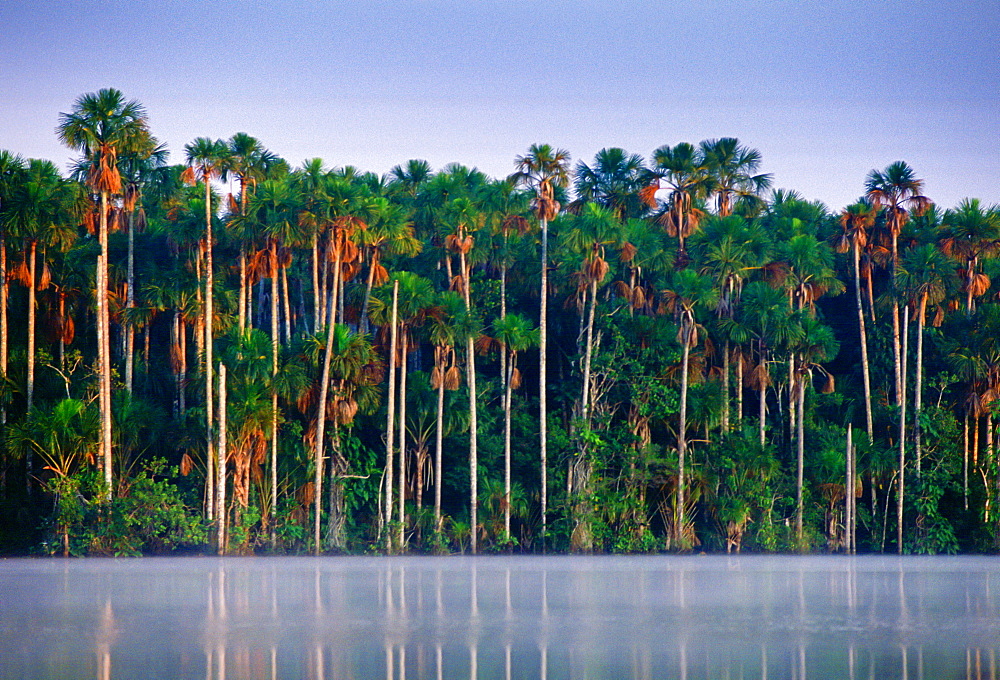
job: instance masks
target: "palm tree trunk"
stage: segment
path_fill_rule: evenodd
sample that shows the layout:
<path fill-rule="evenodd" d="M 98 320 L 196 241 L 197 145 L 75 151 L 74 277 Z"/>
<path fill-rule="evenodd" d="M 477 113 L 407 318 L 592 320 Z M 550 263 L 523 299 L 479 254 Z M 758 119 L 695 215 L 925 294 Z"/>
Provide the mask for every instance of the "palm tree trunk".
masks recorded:
<path fill-rule="evenodd" d="M 922 407 L 922 372 L 923 350 L 923 337 L 924 323 L 928 294 L 924 292 L 921 296 L 917 322 L 918 326 L 915 383 L 913 428 L 914 432 L 914 443 L 916 470 L 918 479 L 921 475 L 921 460 L 922 456 L 921 443 L 920 415 Z"/>
<path fill-rule="evenodd" d="M 691 333 L 690 320 L 683 318 L 682 343 L 681 388 L 679 412 L 678 441 L 677 445 L 678 455 L 678 478 L 675 509 L 674 514 L 674 537 L 675 545 L 681 549 L 686 548 L 684 532 L 685 516 L 685 476 L 686 454 L 686 428 L 689 360 L 690 356 L 690 339 Z"/>
<path fill-rule="evenodd" d="M 547 353 L 547 296 L 548 220 L 543 217 L 540 221 L 541 225 L 541 248 L 539 334 L 539 435 L 540 457 L 540 496 L 541 546 L 542 553 L 546 553 L 547 529 L 547 367 L 546 363 Z"/>
<path fill-rule="evenodd" d="M 323 463 L 324 459 L 326 414 L 329 389 L 330 369 L 332 359 L 335 324 L 329 323 L 327 327 L 326 345 L 321 373 L 320 391 L 317 409 L 316 439 L 314 453 L 314 529 L 313 533 L 314 549 L 314 555 L 318 556 L 321 551 L 321 520 Z"/>
<path fill-rule="evenodd" d="M 397 541 L 400 552 L 405 551 L 405 512 L 407 456 L 406 441 L 406 381 L 408 345 L 407 333 L 404 328 L 401 340 L 401 357 L 399 377 L 399 389 L 398 406 L 399 410 L 398 423 L 398 476 Z M 390 438 L 393 433 L 389 432 Z"/>
<path fill-rule="evenodd" d="M 238 259 L 239 273 L 238 313 L 238 328 L 241 334 L 246 329 L 247 323 L 247 277 L 246 254 L 245 248 L 241 245 Z"/>
<path fill-rule="evenodd" d="M 206 438 L 208 456 L 211 457 L 213 452 L 212 435 L 214 426 L 213 399 L 213 304 L 214 279 L 213 274 L 213 238 L 211 224 L 211 187 L 209 179 L 205 176 L 205 217 L 206 221 L 205 262 L 204 341 L 205 370 Z M 224 500 L 224 487 L 218 491 L 221 506 L 217 508 L 217 519 L 222 527 L 225 521 L 224 509 L 221 505 Z M 225 462 L 223 458 L 219 465 L 219 472 L 224 481 Z"/>
<path fill-rule="evenodd" d="M 128 233 L 127 276 L 126 307 L 130 309 L 135 308 L 135 298 L 134 294 L 135 284 L 134 261 L 134 211 L 130 210 L 128 214 Z M 126 390 L 130 395 L 133 390 L 134 368 L 134 339 L 135 333 L 133 324 L 129 323 L 126 329 L 125 370 L 125 384 Z"/>
<path fill-rule="evenodd" d="M 583 372 L 582 405 L 582 414 L 584 426 L 589 428 L 590 402 L 590 391 L 594 322 L 596 303 L 597 279 L 591 281 L 589 294 L 590 302 L 587 314 L 586 339 Z"/>
<path fill-rule="evenodd" d="M 226 552 L 226 539 L 225 482 L 226 468 L 225 464 L 227 443 L 227 433 L 226 420 L 227 416 L 226 401 L 226 369 L 225 364 L 219 363 L 219 389 L 218 393 L 219 407 L 219 431 L 216 492 L 217 506 L 217 553 L 223 556 Z"/>
<path fill-rule="evenodd" d="M 898 445 L 897 509 L 897 544 L 899 555 L 903 550 L 903 534 L 905 458 L 905 398 L 903 378 L 903 358 L 901 354 L 899 307 L 898 302 L 893 304 L 893 342 L 897 405 L 899 410 Z"/>
<path fill-rule="evenodd" d="M 321 300 L 319 276 L 319 263 L 318 234 L 314 232 L 312 236 L 311 255 L 311 267 L 313 298 L 313 332 L 317 334 L 321 325 Z"/>
<path fill-rule="evenodd" d="M 859 329 L 866 416 L 866 425 L 870 445 L 874 440 L 874 434 L 871 395 L 870 366 L 868 355 L 867 336 L 860 283 L 860 260 L 859 245 L 855 239 L 853 245 L 855 296 L 858 318 Z"/>
<path fill-rule="evenodd" d="M 967 408 L 964 413 L 963 426 L 963 493 L 964 509 L 968 511 L 968 487 L 969 451 L 969 413 Z"/>
<path fill-rule="evenodd" d="M 7 376 L 9 347 L 8 349 L 8 290 L 6 236 L 6 230 L 0 227 L 0 371 L 5 380 Z M 0 423 L 5 425 L 7 421 L 7 408 L 4 404 L 0 409 Z"/>
<path fill-rule="evenodd" d="M 105 498 L 109 501 L 113 495 L 112 447 L 110 356 L 109 332 L 110 328 L 108 308 L 108 214 L 108 191 L 101 191 L 100 196 L 99 238 L 100 248 L 96 277 L 98 304 L 98 370 L 100 378 L 99 400 L 101 415 L 102 448 L 104 470 Z"/>
<path fill-rule="evenodd" d="M 384 510 L 384 520 L 387 531 L 387 541 L 389 548 L 389 552 L 393 552 L 393 537 L 390 529 L 393 515 L 393 488 L 394 454 L 394 430 L 396 379 L 396 359 L 399 280 L 393 281 L 393 292 L 390 328 L 389 367 L 387 405 L 386 450 L 386 460 L 384 476 L 386 492 Z"/>
<path fill-rule="evenodd" d="M 443 465 L 442 461 L 443 449 L 443 423 L 445 380 L 444 376 L 445 370 L 441 370 L 442 375 L 438 387 L 435 441 L 434 506 L 434 521 L 435 531 L 440 532 L 442 528 L 441 523 L 441 498 Z"/>
<path fill-rule="evenodd" d="M 37 243 L 33 240 L 29 243 L 28 262 L 29 275 L 28 298 L 28 336 L 27 359 L 27 395 L 27 410 L 30 414 L 33 407 L 33 401 L 35 370 L 35 330 L 36 304 L 35 285 L 36 277 Z"/>
<path fill-rule="evenodd" d="M 376 266 L 378 265 L 377 251 L 373 250 L 368 274 L 366 281 L 366 285 L 365 294 L 362 306 L 360 325 L 362 333 L 367 334 L 369 330 L 368 312 L 370 305 L 371 294 Z"/>
<path fill-rule="evenodd" d="M 290 306 L 289 292 L 287 272 L 287 268 L 282 267 L 280 272 L 281 280 L 282 300 L 284 316 L 284 322 L 285 340 L 286 344 L 291 343 L 292 329 L 292 320 Z"/>
<path fill-rule="evenodd" d="M 804 550 L 803 533 L 803 498 L 804 476 L 804 414 L 805 392 L 805 374 L 797 376 L 797 399 L 798 403 L 797 414 L 797 431 L 796 436 L 797 442 L 797 499 L 796 522 L 796 538 L 799 551 Z"/>
<path fill-rule="evenodd" d="M 729 434 L 730 426 L 730 345 L 729 340 L 725 340 L 723 349 L 722 402 L 722 431 L 724 436 Z"/>
<path fill-rule="evenodd" d="M 467 339 L 466 347 L 467 353 L 467 381 L 469 392 L 470 438 L 469 464 L 470 468 L 470 552 L 475 555 L 478 550 L 478 432 L 477 397 L 475 363 L 474 338 L 470 335 Z M 460 267 L 464 282 L 463 289 L 467 311 L 471 313 L 471 272 L 464 252 L 460 250 Z"/>
<path fill-rule="evenodd" d="M 271 493 L 271 515 L 277 512 L 277 460 L 278 438 L 278 398 L 276 384 L 279 364 L 278 309 L 276 297 L 271 295 L 271 346 L 272 358 L 271 414 L 270 459 Z M 273 240 L 270 245 L 270 261 L 272 277 L 272 288 L 277 285 L 277 259 L 276 244 Z M 271 530 L 272 546 L 275 540 L 275 530 L 272 525 Z M 265 521 L 269 520 L 269 517 L 265 517 Z"/>
<path fill-rule="evenodd" d="M 512 378 L 514 367 L 514 355 L 512 354 L 505 363 L 504 386 L 505 391 L 503 404 L 504 412 L 504 521 L 505 541 L 510 542 L 511 490 L 511 432 Z M 507 356 L 505 350 L 503 356 Z"/>
<path fill-rule="evenodd" d="M 500 319 L 506 318 L 507 313 L 506 287 L 507 271 L 506 262 L 501 266 L 500 279 Z M 508 378 L 507 369 L 507 355 L 506 348 L 501 345 L 500 352 L 500 372 L 502 384 L 501 387 L 505 389 Z"/>
<path fill-rule="evenodd" d="M 736 389 L 737 404 L 736 419 L 738 427 L 742 428 L 744 396 L 744 362 L 742 352 L 738 352 L 736 359 L 736 376 L 737 380 Z"/>

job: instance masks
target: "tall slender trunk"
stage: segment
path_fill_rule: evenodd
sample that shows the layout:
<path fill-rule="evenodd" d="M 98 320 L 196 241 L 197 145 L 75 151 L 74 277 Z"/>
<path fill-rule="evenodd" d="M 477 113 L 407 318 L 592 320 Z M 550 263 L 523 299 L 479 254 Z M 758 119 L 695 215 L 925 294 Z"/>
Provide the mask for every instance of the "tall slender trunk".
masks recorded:
<path fill-rule="evenodd" d="M 445 369 L 443 369 L 437 392 L 437 406 L 435 439 L 434 506 L 434 521 L 435 531 L 440 532 L 442 528 L 441 523 L 441 497 L 443 466 L 442 460 L 443 450 L 443 425 L 445 378 Z"/>
<path fill-rule="evenodd" d="M 397 278 L 393 283 L 393 294 L 390 327 L 389 367 L 387 405 L 386 449 L 386 460 L 384 476 L 386 493 L 385 497 L 384 514 L 389 550 L 392 553 L 394 541 L 391 530 L 391 525 L 393 510 L 393 502 L 394 440 L 393 434 L 394 430 L 396 381 L 396 361 L 398 298 L 399 282 Z"/>
<path fill-rule="evenodd" d="M 766 414 L 766 383 L 762 378 L 759 388 L 759 443 L 762 448 L 765 446 Z M 767 359 L 762 348 L 760 352 L 760 357 L 762 364 L 766 365 Z M 779 403 L 780 406 L 780 398 Z"/>
<path fill-rule="evenodd" d="M 540 497 L 541 543 L 542 553 L 546 553 L 547 541 L 547 363 L 547 298 L 548 220 L 543 217 L 540 221 L 541 225 L 541 247 L 539 337 L 539 436 L 540 458 Z"/>
<path fill-rule="evenodd" d="M 678 435 L 677 447 L 678 453 L 678 478 L 676 500 L 674 516 L 674 537 L 675 545 L 681 549 L 687 548 L 684 534 L 685 514 L 685 492 L 686 436 L 687 400 L 688 393 L 691 326 L 689 319 L 683 319 L 682 341 L 681 392 L 680 397 Z"/>
<path fill-rule="evenodd" d="M 238 313 L 238 329 L 242 335 L 247 326 L 247 296 L 248 292 L 247 279 L 247 275 L 246 252 L 245 247 L 241 245 L 238 260 L 239 274 Z"/>
<path fill-rule="evenodd" d="M 962 469 L 963 481 L 963 493 L 964 509 L 968 511 L 968 491 L 969 487 L 968 482 L 969 456 L 969 413 L 967 408 L 964 413 L 963 424 L 963 465 Z"/>
<path fill-rule="evenodd" d="M 319 274 L 319 258 L 318 235 L 315 231 L 312 236 L 311 253 L 311 270 L 313 297 L 313 332 L 318 333 L 321 326 L 321 294 Z"/>
<path fill-rule="evenodd" d="M 376 266 L 378 265 L 378 258 L 376 254 L 377 251 L 373 250 L 370 260 L 368 275 L 366 281 L 365 295 L 362 305 L 360 324 L 361 332 L 367 334 L 370 327 L 368 317 L 368 312 L 370 305 L 371 294 Z"/>
<path fill-rule="evenodd" d="M 278 399 L 276 383 L 279 364 L 278 360 L 279 352 L 278 308 L 276 296 L 272 294 L 271 298 L 271 350 L 272 354 L 271 419 L 270 454 L 271 507 L 270 516 L 277 512 L 277 460 L 278 438 Z M 272 287 L 276 289 L 277 281 L 277 255 L 276 244 L 273 240 L 270 245 L 270 259 L 272 279 Z M 275 538 L 275 530 L 272 522 L 271 539 L 273 545 Z M 265 517 L 265 521 L 269 521 L 270 517 Z"/>
<path fill-rule="evenodd" d="M 27 383 L 26 388 L 27 410 L 30 414 L 33 407 L 33 399 L 35 376 L 35 334 L 36 312 L 36 297 L 35 293 L 36 283 L 36 277 L 37 243 L 33 240 L 29 243 L 28 262 L 29 277 L 28 294 L 28 335 L 27 358 Z"/>
<path fill-rule="evenodd" d="M 796 538 L 799 550 L 804 550 L 803 533 L 803 507 L 804 467 L 804 453 L 805 449 L 804 432 L 805 376 L 804 374 L 797 377 L 797 399 L 798 403 L 796 439 L 797 449 L 797 498 L 796 521 Z"/>
<path fill-rule="evenodd" d="M 134 210 L 130 210 L 128 214 L 128 227 L 127 281 L 126 300 L 126 307 L 132 310 L 135 306 L 135 296 L 134 247 L 135 221 Z M 125 360 L 125 388 L 130 395 L 133 391 L 134 371 L 134 345 L 135 331 L 132 323 L 128 323 L 125 331 L 126 335 Z"/>
<path fill-rule="evenodd" d="M 512 379 L 515 362 L 515 355 L 511 352 L 504 366 L 504 398 L 503 402 L 504 414 L 504 522 L 505 540 L 510 542 L 511 496 L 511 423 L 512 391 Z M 503 356 L 508 354 L 505 348 Z"/>
<path fill-rule="evenodd" d="M 398 512 L 397 541 L 400 551 L 405 551 L 405 501 L 407 457 L 406 440 L 406 392 L 408 341 L 406 330 L 401 333 L 401 358 L 399 375 L 398 418 Z M 390 431 L 389 436 L 393 436 Z"/>
<path fill-rule="evenodd" d="M 109 501 L 113 495 L 111 384 L 108 299 L 108 217 L 107 213 L 109 196 L 107 191 L 101 191 L 100 196 L 99 235 L 100 253 L 98 260 L 96 276 L 97 289 L 98 337 L 99 400 L 101 415 L 101 446 L 104 470 L 105 498 Z"/>
<path fill-rule="evenodd" d="M 867 337 L 860 282 L 860 258 L 859 245 L 855 239 L 852 247 L 854 264 L 855 299 L 858 317 L 862 366 L 862 370 L 866 415 L 866 422 L 869 444 L 873 444 L 874 438 L 873 419 L 871 397 L 870 365 L 868 356 Z"/>
<path fill-rule="evenodd" d="M 0 226 L 0 369 L 3 379 L 7 378 L 9 345 L 8 331 L 8 290 L 6 236 L 6 230 Z M 5 425 L 7 421 L 7 408 L 4 404 L 0 409 L 0 423 Z"/>
<path fill-rule="evenodd" d="M 213 401 L 213 318 L 214 314 L 213 303 L 214 294 L 213 239 L 211 219 L 211 186 L 207 174 L 204 178 L 205 190 L 205 217 L 206 221 L 205 262 L 204 332 L 206 429 L 207 456 L 211 457 L 213 453 L 213 430 L 214 424 Z M 221 527 L 225 520 L 224 511 L 220 506 L 217 517 Z M 224 459 L 218 467 L 224 481 L 225 465 Z M 221 492 L 224 498 L 224 483 Z M 217 489 L 217 495 L 221 491 Z"/>
<path fill-rule="evenodd" d="M 905 463 L 905 398 L 903 370 L 903 357 L 901 353 L 899 307 L 898 302 L 893 304 L 893 340 L 896 399 L 899 412 L 898 435 L 898 466 L 897 489 L 897 546 L 899 555 L 903 553 L 903 534 Z"/>
<path fill-rule="evenodd" d="M 470 335 L 467 339 L 466 345 L 467 361 L 467 381 L 469 393 L 470 435 L 469 454 L 470 482 L 470 552 L 475 555 L 478 551 L 478 428 L 474 338 Z M 471 312 L 471 272 L 464 252 L 460 251 L 460 267 L 464 282 L 463 290 L 467 312 Z"/>
<path fill-rule="evenodd" d="M 922 407 L 922 375 L 924 322 L 928 297 L 926 292 L 921 295 L 918 313 L 917 324 L 918 328 L 916 358 L 913 426 L 914 434 L 914 452 L 917 477 L 921 477 L 921 460 L 922 456 L 920 416 Z"/>
<path fill-rule="evenodd" d="M 504 319 L 507 314 L 506 285 L 507 269 L 505 262 L 501 267 L 500 278 L 500 319 Z M 507 369 L 507 354 L 506 349 L 501 342 L 500 355 L 500 365 L 501 387 L 505 389 L 508 378 Z M 504 235 L 506 240 L 506 232 Z"/>
<path fill-rule="evenodd" d="M 744 396 L 744 362 L 742 352 L 737 352 L 736 361 L 736 376 L 737 380 L 736 389 L 737 402 L 736 421 L 739 428 L 743 428 L 742 427 Z"/>
<path fill-rule="evenodd" d="M 846 465 L 845 494 L 845 553 L 854 555 L 853 531 L 856 500 L 855 485 L 856 481 L 853 456 L 854 452 L 852 437 L 852 424 L 847 425 L 845 460 Z"/>
<path fill-rule="evenodd" d="M 284 320 L 285 342 L 290 344 L 292 335 L 292 320 L 287 271 L 287 267 L 282 267 L 280 271 Z"/>
<path fill-rule="evenodd" d="M 329 391 L 330 371 L 332 359 L 335 324 L 330 322 L 327 326 L 326 343 L 321 374 L 319 399 L 317 407 L 317 417 L 316 436 L 314 452 L 314 525 L 313 529 L 314 555 L 319 555 L 321 551 L 321 517 L 322 495 L 322 481 L 325 444 L 325 431 L 327 403 Z"/>
<path fill-rule="evenodd" d="M 729 340 L 725 340 L 723 349 L 722 402 L 722 431 L 724 436 L 728 434 L 730 430 L 730 345 Z"/>
<path fill-rule="evenodd" d="M 219 363 L 219 388 L 218 392 L 219 412 L 218 456 L 216 470 L 217 474 L 216 489 L 216 496 L 217 504 L 216 515 L 218 519 L 217 528 L 217 553 L 223 556 L 226 552 L 226 521 L 225 498 L 226 485 L 225 481 L 226 473 L 227 426 L 226 421 L 227 416 L 226 401 L 226 369 L 225 364 Z"/>
<path fill-rule="evenodd" d="M 591 396 L 591 373 L 593 346 L 593 335 L 597 288 L 597 280 L 592 280 L 590 286 L 589 295 L 590 303 L 587 313 L 585 349 L 583 372 L 582 403 L 582 415 L 584 426 L 589 427 L 591 406 L 590 402 Z"/>

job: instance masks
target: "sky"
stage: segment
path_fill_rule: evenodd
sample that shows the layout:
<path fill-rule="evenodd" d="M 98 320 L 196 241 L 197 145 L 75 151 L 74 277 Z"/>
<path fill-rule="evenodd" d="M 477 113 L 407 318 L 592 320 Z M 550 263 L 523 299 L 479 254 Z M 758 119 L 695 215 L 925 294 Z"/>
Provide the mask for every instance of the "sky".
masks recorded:
<path fill-rule="evenodd" d="M 863 194 L 866 173 L 904 159 L 925 182 L 924 193 L 946 209 L 969 196 L 1000 204 L 1000 12 L 994 0 L 756 0 L 644 1 L 550 0 L 211 0 L 4 0 L 0 5 L 0 147 L 28 157 L 49 158 L 65 168 L 74 155 L 54 135 L 60 118 L 81 94 L 112 86 L 146 106 L 153 134 L 169 146 L 172 162 L 183 162 L 183 146 L 197 137 L 227 138 L 242 130 L 294 165 L 319 156 L 331 167 L 350 165 L 382 174 L 411 158 L 423 158 L 436 169 L 456 161 L 500 178 L 514 171 L 514 158 L 534 143 L 549 143 L 588 163 L 602 147 L 620 147 L 648 158 L 658 146 L 730 136 L 759 151 L 776 187 L 792 189 L 837 211 Z"/>

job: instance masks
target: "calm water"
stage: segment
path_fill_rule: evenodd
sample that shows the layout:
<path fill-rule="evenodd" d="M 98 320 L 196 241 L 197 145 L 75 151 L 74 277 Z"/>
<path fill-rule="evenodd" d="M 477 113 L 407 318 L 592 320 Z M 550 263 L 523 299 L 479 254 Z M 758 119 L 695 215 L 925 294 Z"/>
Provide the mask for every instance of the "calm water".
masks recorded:
<path fill-rule="evenodd" d="M 997 678 L 1000 647 L 1000 560 L 994 558 L 690 557 L 508 558 L 182 558 L 127 560 L 0 560 L 0 678 L 383 679 L 525 678 L 538 679 L 700 679 Z"/>

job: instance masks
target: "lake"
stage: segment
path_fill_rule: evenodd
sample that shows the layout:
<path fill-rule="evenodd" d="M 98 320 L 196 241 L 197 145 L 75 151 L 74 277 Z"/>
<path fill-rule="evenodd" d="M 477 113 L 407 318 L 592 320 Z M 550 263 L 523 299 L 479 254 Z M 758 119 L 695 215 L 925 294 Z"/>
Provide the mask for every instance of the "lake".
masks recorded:
<path fill-rule="evenodd" d="M 1000 559 L 988 557 L 674 556 L 550 557 L 431 557 L 51 559 L 0 559 L 0 678 L 57 678 L 338 679 L 636 679 L 934 679 L 997 679 L 1000 644 Z"/>

